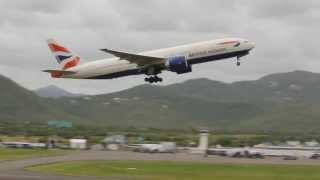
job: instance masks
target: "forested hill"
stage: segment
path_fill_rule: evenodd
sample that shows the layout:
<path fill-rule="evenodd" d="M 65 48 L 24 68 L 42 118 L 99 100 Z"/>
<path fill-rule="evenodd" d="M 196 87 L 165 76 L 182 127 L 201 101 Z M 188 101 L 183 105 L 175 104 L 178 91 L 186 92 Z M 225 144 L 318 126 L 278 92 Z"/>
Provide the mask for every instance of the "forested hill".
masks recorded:
<path fill-rule="evenodd" d="M 182 83 L 165 86 L 143 85 L 115 93 L 93 96 L 50 98 L 43 98 L 21 87 L 7 78 L 0 77 L 1 88 L 0 122 L 23 122 L 27 121 L 44 122 L 54 119 L 70 120 L 76 123 L 96 125 L 130 126 L 143 127 L 170 128 L 208 127 L 212 129 L 238 131 L 276 131 L 281 132 L 320 131 L 320 74 L 300 71 L 269 75 L 258 80 L 237 82 L 231 84 L 205 79 L 190 80 Z"/>

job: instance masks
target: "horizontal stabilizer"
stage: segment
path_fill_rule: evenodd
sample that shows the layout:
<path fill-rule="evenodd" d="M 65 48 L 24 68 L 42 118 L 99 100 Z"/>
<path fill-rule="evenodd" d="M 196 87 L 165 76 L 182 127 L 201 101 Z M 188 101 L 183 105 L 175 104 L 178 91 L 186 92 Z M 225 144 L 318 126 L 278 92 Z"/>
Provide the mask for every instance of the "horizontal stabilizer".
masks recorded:
<path fill-rule="evenodd" d="M 77 72 L 71 71 L 57 70 L 43 70 L 43 72 L 52 73 L 61 73 L 65 75 L 68 75 L 76 73 Z"/>
<path fill-rule="evenodd" d="M 51 74 L 51 77 L 55 78 L 59 78 L 64 75 L 70 75 L 75 73 L 77 72 L 71 71 L 57 70 L 43 70 L 43 72 L 46 72 Z"/>

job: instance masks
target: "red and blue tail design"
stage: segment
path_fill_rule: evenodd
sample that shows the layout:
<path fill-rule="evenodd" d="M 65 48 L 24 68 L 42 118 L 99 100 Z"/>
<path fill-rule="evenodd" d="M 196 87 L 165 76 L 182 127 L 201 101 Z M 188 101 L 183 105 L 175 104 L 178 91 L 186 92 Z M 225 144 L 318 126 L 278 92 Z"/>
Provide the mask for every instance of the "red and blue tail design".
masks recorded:
<path fill-rule="evenodd" d="M 62 67 L 63 70 L 65 70 L 78 65 L 80 62 L 80 57 L 75 55 L 69 50 L 66 48 L 62 46 L 52 39 L 48 39 L 50 40 L 47 40 L 49 48 L 54 55 L 57 61 Z"/>

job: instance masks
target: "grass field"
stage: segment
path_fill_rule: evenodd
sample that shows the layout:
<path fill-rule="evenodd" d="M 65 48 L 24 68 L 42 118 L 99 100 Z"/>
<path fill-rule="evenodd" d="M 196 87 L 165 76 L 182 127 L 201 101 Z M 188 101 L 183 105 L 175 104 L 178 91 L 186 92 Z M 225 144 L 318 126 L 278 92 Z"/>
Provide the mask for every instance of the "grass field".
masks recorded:
<path fill-rule="evenodd" d="M 127 161 L 81 161 L 77 162 L 68 162 L 56 164 L 52 164 L 30 167 L 26 169 L 37 172 L 75 176 L 88 176 L 107 177 L 119 179 L 135 179 L 158 180 L 195 180 L 193 179 L 202 180 L 320 180 L 320 167 L 314 166 L 290 166 L 244 165 L 220 165 L 208 164 L 186 163 L 167 162 Z"/>
<path fill-rule="evenodd" d="M 58 150 L 53 150 L 35 149 L 14 149 L 4 148 L 0 148 L 0 161 L 12 160 L 25 159 L 31 158 L 38 157 L 52 156 L 65 154 L 68 151 Z"/>

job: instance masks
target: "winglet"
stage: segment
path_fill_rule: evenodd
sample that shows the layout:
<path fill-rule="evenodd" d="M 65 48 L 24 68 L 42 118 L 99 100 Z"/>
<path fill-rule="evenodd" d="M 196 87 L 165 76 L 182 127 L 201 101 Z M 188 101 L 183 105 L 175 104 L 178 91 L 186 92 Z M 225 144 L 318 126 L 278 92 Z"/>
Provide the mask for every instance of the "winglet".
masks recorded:
<path fill-rule="evenodd" d="M 121 57 L 120 58 L 122 57 L 120 56 L 127 55 L 130 53 L 119 52 L 121 51 L 116 51 L 109 49 L 100 49 L 100 51 L 102 51 L 106 53 L 108 53 L 117 57 Z"/>
<path fill-rule="evenodd" d="M 100 51 L 107 52 L 108 53 L 112 51 L 108 49 L 107 49 L 100 49 Z"/>

